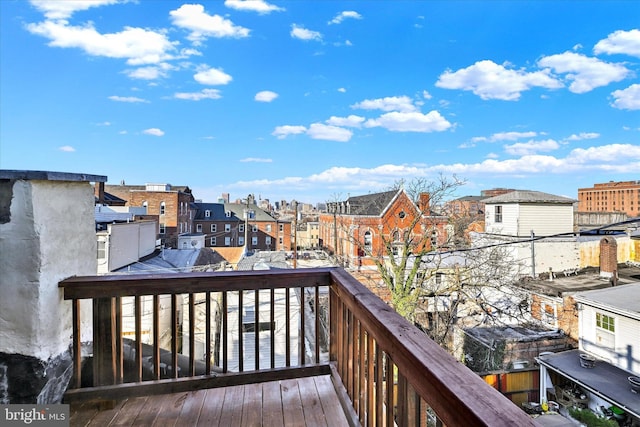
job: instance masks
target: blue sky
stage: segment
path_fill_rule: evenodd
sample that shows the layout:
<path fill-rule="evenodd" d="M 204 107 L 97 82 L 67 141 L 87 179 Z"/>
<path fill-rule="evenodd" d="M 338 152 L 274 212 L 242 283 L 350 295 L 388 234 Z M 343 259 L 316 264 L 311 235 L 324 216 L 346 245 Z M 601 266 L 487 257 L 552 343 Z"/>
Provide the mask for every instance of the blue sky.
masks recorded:
<path fill-rule="evenodd" d="M 110 183 L 142 184 L 164 182 L 192 187 L 196 198 L 214 202 L 222 192 L 230 192 L 232 200 L 252 193 L 274 201 L 282 199 L 314 203 L 389 189 L 397 180 L 455 175 L 466 182 L 456 195 L 479 195 L 481 190 L 499 187 L 537 190 L 577 198 L 577 189 L 599 182 L 640 179 L 640 1 L 288 1 L 238 0 L 214 1 L 4 0 L 0 2 L 0 168 L 48 170 L 106 175 Z"/>

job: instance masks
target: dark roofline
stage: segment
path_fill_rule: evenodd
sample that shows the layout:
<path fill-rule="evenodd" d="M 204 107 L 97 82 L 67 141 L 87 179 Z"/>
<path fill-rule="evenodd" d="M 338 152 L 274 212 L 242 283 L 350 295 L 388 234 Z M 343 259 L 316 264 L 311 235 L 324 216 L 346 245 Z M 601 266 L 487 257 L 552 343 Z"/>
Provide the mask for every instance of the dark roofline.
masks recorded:
<path fill-rule="evenodd" d="M 107 182 L 107 176 L 78 173 L 73 173 L 49 171 L 14 170 L 0 170 L 0 179 L 17 180 L 34 180 L 57 181 L 88 182 Z"/>

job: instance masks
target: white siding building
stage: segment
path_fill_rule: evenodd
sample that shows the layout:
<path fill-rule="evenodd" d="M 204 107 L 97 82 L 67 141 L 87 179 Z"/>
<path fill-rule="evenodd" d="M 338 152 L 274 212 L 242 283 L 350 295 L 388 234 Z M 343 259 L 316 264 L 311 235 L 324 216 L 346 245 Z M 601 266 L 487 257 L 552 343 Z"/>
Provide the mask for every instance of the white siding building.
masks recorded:
<path fill-rule="evenodd" d="M 476 237 L 474 244 L 480 246 L 488 244 L 509 243 L 511 262 L 522 270 L 519 274 L 534 276 L 551 271 L 556 272 L 578 268 L 580 263 L 579 246 L 576 238 L 573 234 L 573 205 L 577 200 L 535 191 L 517 190 L 484 200 L 485 206 L 485 232 Z"/>
<path fill-rule="evenodd" d="M 153 253 L 156 247 L 156 236 L 157 223 L 154 221 L 141 221 L 137 222 L 106 224 L 106 230 L 97 232 L 97 257 L 98 263 L 97 274 L 106 274 L 113 271 L 136 262 L 142 258 Z"/>

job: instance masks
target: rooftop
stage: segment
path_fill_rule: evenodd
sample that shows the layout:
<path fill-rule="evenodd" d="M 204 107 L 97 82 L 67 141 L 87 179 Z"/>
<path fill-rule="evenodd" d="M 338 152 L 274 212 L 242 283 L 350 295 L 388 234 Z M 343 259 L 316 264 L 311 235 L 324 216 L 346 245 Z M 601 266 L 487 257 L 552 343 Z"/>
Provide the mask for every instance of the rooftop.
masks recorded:
<path fill-rule="evenodd" d="M 488 198 L 484 200 L 484 204 L 515 203 L 540 203 L 563 204 L 572 204 L 578 200 L 576 200 L 565 197 L 537 191 L 525 190 L 516 190 L 497 196 Z"/>

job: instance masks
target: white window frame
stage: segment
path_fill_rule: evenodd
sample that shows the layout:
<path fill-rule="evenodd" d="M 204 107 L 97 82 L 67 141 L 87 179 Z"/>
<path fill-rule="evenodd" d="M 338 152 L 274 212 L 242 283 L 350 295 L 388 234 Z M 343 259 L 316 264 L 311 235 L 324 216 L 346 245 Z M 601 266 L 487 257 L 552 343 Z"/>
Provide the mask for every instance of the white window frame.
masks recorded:
<path fill-rule="evenodd" d="M 252 246 L 257 246 L 258 244 L 258 236 L 253 236 L 252 239 Z"/>
<path fill-rule="evenodd" d="M 244 244 L 244 236 L 239 236 L 238 238 L 238 242 L 239 246 L 243 246 Z"/>
<path fill-rule="evenodd" d="M 160 204 L 160 215 L 165 215 L 166 211 L 166 204 L 163 200 Z"/>
<path fill-rule="evenodd" d="M 244 223 L 240 223 L 239 226 L 239 232 L 242 233 L 243 233 L 245 229 L 245 225 Z"/>
<path fill-rule="evenodd" d="M 159 226 L 159 234 L 163 235 L 166 234 L 166 225 L 164 223 L 160 223 Z"/>
<path fill-rule="evenodd" d="M 211 211 L 209 210 L 205 210 L 205 217 L 208 218 L 210 217 Z"/>
<path fill-rule="evenodd" d="M 252 232 L 258 232 L 259 229 L 257 224 L 253 224 L 252 227 Z"/>
<path fill-rule="evenodd" d="M 224 231 L 226 232 L 230 232 L 231 230 L 231 224 L 227 223 L 225 223 L 224 227 Z"/>
<path fill-rule="evenodd" d="M 217 232 L 217 224 L 211 224 L 210 228 L 210 232 Z"/>
<path fill-rule="evenodd" d="M 227 236 L 226 238 L 225 236 L 225 246 L 231 246 L 231 237 Z"/>
<path fill-rule="evenodd" d="M 215 246 L 217 245 L 216 238 L 217 237 L 211 237 L 210 240 L 210 244 L 211 246 Z"/>
<path fill-rule="evenodd" d="M 196 227 L 197 232 L 200 233 L 202 232 L 202 224 L 197 224 Z"/>

